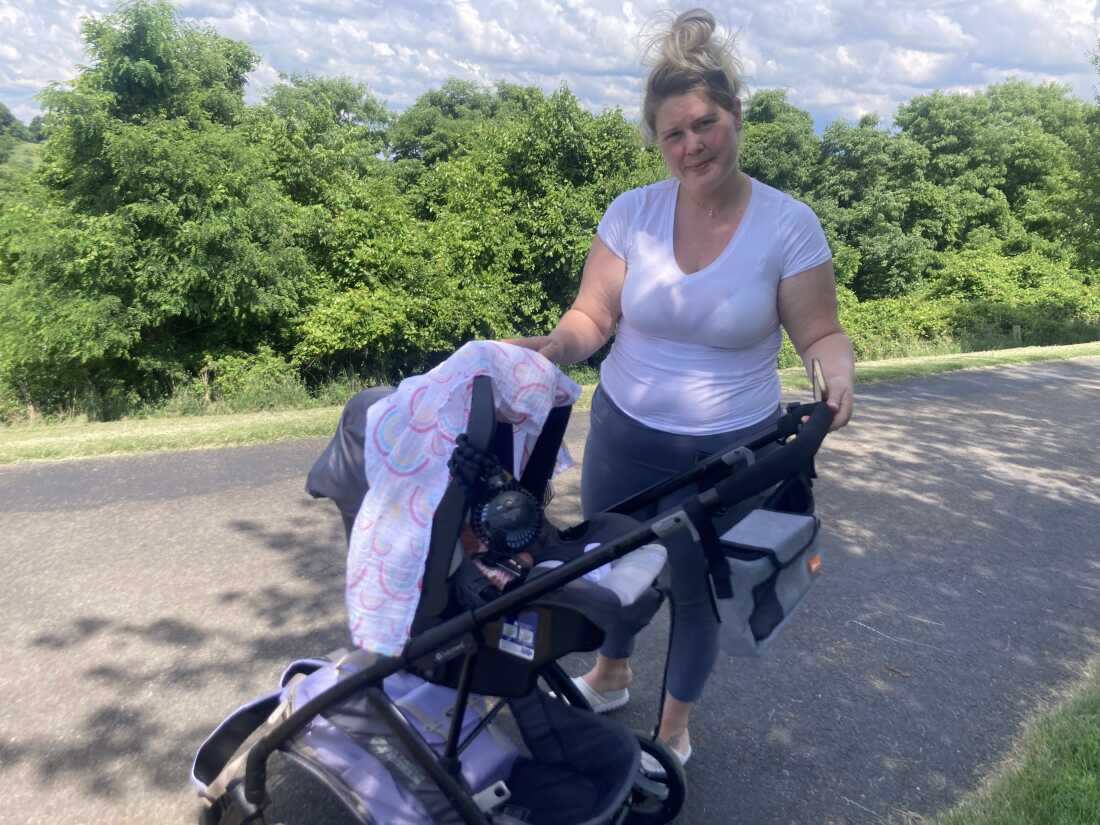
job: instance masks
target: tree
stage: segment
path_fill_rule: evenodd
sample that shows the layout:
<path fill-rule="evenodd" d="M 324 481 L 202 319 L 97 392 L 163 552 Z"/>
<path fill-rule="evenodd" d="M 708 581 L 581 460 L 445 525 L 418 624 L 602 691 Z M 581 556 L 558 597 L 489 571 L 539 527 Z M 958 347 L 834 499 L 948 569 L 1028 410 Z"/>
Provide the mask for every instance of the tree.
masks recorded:
<path fill-rule="evenodd" d="M 29 141 L 31 137 L 29 130 L 13 114 L 6 105 L 0 102 L 0 164 L 6 162 L 14 150 L 17 143 L 23 141 Z"/>
<path fill-rule="evenodd" d="M 383 105 L 364 86 L 348 78 L 322 78 L 310 76 L 290 76 L 270 91 L 263 107 L 251 112 L 247 120 L 256 140 L 271 146 L 276 156 L 272 173 L 294 200 L 304 204 L 324 203 L 330 191 L 346 189 L 380 162 L 378 156 L 383 149 L 386 128 L 392 118 Z"/>
<path fill-rule="evenodd" d="M 86 41 L 95 59 L 67 89 L 56 87 L 44 96 L 50 133 L 45 150 L 44 190 L 5 210 L 0 225 L 0 303 L 9 309 L 0 320 L 0 379 L 19 388 L 35 406 L 71 403 L 78 395 L 156 397 L 189 370 L 225 351 L 253 351 L 261 342 L 289 350 L 294 322 L 319 288 L 303 240 L 316 233 L 315 216 L 293 202 L 270 172 L 275 165 L 273 150 L 242 125 L 244 73 L 255 61 L 248 48 L 177 20 L 167 4 L 138 2 L 124 6 L 116 15 L 83 23 Z"/>
<path fill-rule="evenodd" d="M 902 133 L 930 152 L 926 176 L 933 183 L 960 193 L 973 193 L 985 199 L 998 191 L 1025 231 L 1034 232 L 1047 239 L 1057 239 L 1065 222 L 1059 206 L 1085 131 L 1088 106 L 1072 96 L 1068 87 L 1057 84 L 1033 84 L 1011 79 L 974 94 L 946 94 L 939 92 L 915 98 L 898 109 L 896 121 Z"/>
<path fill-rule="evenodd" d="M 0 135 L 8 135 L 18 141 L 29 141 L 32 139 L 30 130 L 19 120 L 14 115 L 6 105 L 0 102 Z"/>
<path fill-rule="evenodd" d="M 45 123 L 44 118 L 40 115 L 36 115 L 31 121 L 28 127 L 29 139 L 35 142 L 42 142 L 45 138 Z"/>
<path fill-rule="evenodd" d="M 243 110 L 243 90 L 248 72 L 258 63 L 258 57 L 247 45 L 219 36 L 211 29 L 181 22 L 168 2 L 138 0 L 105 17 L 84 19 L 82 29 L 85 45 L 93 60 L 69 88 L 54 83 L 42 96 L 51 135 L 44 163 L 49 182 L 82 209 L 109 210 L 120 202 L 113 188 L 115 171 L 105 161 L 113 132 L 128 126 L 140 128 L 153 122 L 179 120 L 191 128 L 234 125 Z"/>
<path fill-rule="evenodd" d="M 498 337 L 547 330 L 573 297 L 598 218 L 611 199 L 627 188 L 654 180 L 660 174 L 658 153 L 643 148 L 637 131 L 618 111 L 594 115 L 584 110 L 566 89 L 547 97 L 537 90 L 498 86 L 499 106 L 493 115 L 471 122 L 458 150 L 427 164 L 412 157 L 390 162 L 398 169 L 411 162 L 422 166 L 410 189 L 398 173 L 372 177 L 355 192 L 322 235 L 333 287 L 304 319 L 295 355 L 304 364 L 343 363 L 358 356 L 371 374 L 394 377 L 425 366 L 471 337 Z"/>
<path fill-rule="evenodd" d="M 761 90 L 753 95 L 744 119 L 745 123 L 743 143 L 741 150 L 741 167 L 749 174 L 768 184 L 797 196 L 805 195 L 812 186 L 820 148 L 810 115 L 786 101 L 786 92 L 782 90 Z"/>
<path fill-rule="evenodd" d="M 449 78 L 440 89 L 428 91 L 396 119 L 387 136 L 390 155 L 394 160 L 415 159 L 430 165 L 453 156 L 478 125 L 495 116 L 501 107 L 500 96 L 472 82 Z"/>
<path fill-rule="evenodd" d="M 1100 92 L 1094 105 L 1090 108 L 1085 119 L 1085 124 L 1075 149 L 1071 175 L 1071 186 L 1067 188 L 1065 208 L 1066 216 L 1066 234 L 1075 241 L 1079 263 L 1093 270 L 1092 283 L 1100 290 L 1100 239 Z M 1092 64 L 1100 74 L 1100 40 L 1096 51 L 1092 55 Z"/>

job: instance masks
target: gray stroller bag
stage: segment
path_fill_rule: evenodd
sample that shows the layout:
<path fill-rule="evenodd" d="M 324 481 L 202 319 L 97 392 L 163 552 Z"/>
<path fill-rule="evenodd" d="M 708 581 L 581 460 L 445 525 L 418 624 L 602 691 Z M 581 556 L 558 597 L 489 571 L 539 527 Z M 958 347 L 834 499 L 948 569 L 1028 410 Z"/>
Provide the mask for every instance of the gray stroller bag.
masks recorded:
<path fill-rule="evenodd" d="M 719 619 L 719 644 L 724 653 L 735 656 L 754 656 L 762 654 L 791 616 L 815 582 L 821 566 L 821 554 L 816 545 L 820 525 L 816 517 L 757 508 L 719 537 L 718 545 L 726 565 L 712 566 L 710 573 L 714 603 Z"/>

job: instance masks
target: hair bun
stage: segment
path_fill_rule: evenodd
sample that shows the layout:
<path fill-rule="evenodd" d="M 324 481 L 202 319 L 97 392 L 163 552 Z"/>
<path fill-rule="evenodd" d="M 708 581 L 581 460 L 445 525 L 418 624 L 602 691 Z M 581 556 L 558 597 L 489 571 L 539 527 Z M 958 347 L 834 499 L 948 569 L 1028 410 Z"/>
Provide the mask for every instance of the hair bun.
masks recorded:
<path fill-rule="evenodd" d="M 708 46 L 717 27 L 715 19 L 708 10 L 697 8 L 681 13 L 672 23 L 662 49 L 665 58 L 675 61 L 683 60 L 684 56 L 703 49 Z"/>

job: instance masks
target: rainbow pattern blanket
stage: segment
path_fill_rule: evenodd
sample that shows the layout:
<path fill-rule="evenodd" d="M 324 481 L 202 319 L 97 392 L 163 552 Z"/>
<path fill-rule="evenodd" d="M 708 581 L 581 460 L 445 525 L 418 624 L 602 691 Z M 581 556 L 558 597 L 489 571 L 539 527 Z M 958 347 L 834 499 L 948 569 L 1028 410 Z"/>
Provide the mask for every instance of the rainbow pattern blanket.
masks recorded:
<path fill-rule="evenodd" d="M 487 374 L 492 379 L 498 419 L 514 424 L 516 464 L 512 473 L 518 477 L 551 408 L 573 403 L 581 388 L 544 357 L 531 350 L 494 341 L 469 342 L 433 370 L 403 381 L 392 395 L 368 408 L 364 454 L 368 491 L 357 515 L 349 544 L 346 599 L 351 635 L 355 646 L 387 656 L 397 656 L 407 642 L 420 597 L 424 567 L 429 548 L 432 518 L 449 482 L 448 461 L 457 437 L 466 430 L 474 377 Z M 558 471 L 573 464 L 564 445 L 558 455 Z"/>

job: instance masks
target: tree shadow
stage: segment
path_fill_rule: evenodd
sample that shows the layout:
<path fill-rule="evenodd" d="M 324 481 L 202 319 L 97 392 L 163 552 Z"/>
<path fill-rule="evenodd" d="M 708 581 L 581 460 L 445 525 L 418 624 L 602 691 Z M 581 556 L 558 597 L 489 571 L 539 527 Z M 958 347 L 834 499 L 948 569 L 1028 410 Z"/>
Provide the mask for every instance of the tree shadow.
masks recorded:
<path fill-rule="evenodd" d="M 982 371 L 860 388 L 857 416 L 850 429 L 829 437 L 819 459 L 818 510 L 824 521 L 825 574 L 806 606 L 769 656 L 760 661 L 720 661 L 718 675 L 750 689 L 726 699 L 728 752 L 711 739 L 700 742 L 698 767 L 688 768 L 692 778 L 727 783 L 739 817 L 754 822 L 811 821 L 878 822 L 934 813 L 974 787 L 1007 750 L 1029 716 L 1079 678 L 1082 667 L 1100 648 L 1100 559 L 1093 525 L 1100 521 L 1099 464 L 1089 410 L 1100 390 L 1100 374 L 1093 363 L 1070 362 L 998 373 L 995 381 Z M 688 821 L 705 821 L 708 801 L 696 798 L 688 805 Z M 1061 424 L 1052 425 L 1048 399 L 1057 399 Z"/>
<path fill-rule="evenodd" d="M 235 551 L 255 555 L 258 569 L 272 570 L 253 590 L 227 579 L 219 588 L 200 580 L 155 584 L 156 588 L 175 589 L 180 605 L 201 601 L 210 605 L 210 611 L 186 610 L 141 621 L 91 612 L 73 617 L 67 624 L 32 636 L 27 643 L 39 666 L 63 673 L 70 701 L 59 701 L 57 717 L 64 720 L 64 733 L 56 737 L 34 730 L 4 730 L 0 742 L 0 775 L 17 770 L 45 788 L 77 793 L 110 807 L 137 793 L 180 793 L 187 784 L 191 759 L 200 744 L 232 708 L 277 687 L 280 672 L 295 658 L 315 657 L 347 644 L 343 605 L 344 552 L 342 528 L 335 510 L 302 496 L 285 507 L 287 517 L 277 523 L 237 520 L 229 526 Z M 133 584 L 133 599 L 140 600 L 148 582 Z"/>

